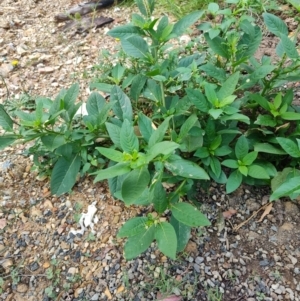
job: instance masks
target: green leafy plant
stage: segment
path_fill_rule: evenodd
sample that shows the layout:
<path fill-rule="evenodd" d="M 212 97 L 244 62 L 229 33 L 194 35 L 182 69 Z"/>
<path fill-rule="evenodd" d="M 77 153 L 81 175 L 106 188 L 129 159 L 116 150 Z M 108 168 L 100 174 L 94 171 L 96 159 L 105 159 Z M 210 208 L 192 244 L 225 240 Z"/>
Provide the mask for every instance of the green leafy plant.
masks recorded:
<path fill-rule="evenodd" d="M 276 61 L 268 57 L 257 58 L 255 54 L 262 40 L 262 29 L 236 5 L 220 9 L 218 4 L 211 2 L 206 10 L 195 11 L 172 24 L 165 15 L 160 19 L 153 19 L 154 0 L 138 0 L 137 5 L 141 14 L 133 14 L 131 23 L 113 28 L 107 34 L 119 40 L 122 50 L 111 67 L 105 69 L 106 80 L 96 78 L 90 86 L 110 94 L 107 100 L 94 91 L 85 104 L 75 102 L 79 92 L 78 84 L 74 84 L 67 90 L 62 90 L 55 99 L 36 98 L 34 111 L 17 111 L 13 120 L 0 104 L 0 124 L 5 132 L 0 138 L 0 147 L 4 148 L 10 144 L 34 141 L 34 145 L 29 148 L 28 154 L 34 154 L 34 161 L 40 171 L 50 175 L 51 193 L 58 195 L 69 192 L 75 184 L 78 176 L 95 175 L 95 182 L 107 180 L 112 196 L 122 201 L 127 205 L 148 206 L 149 212 L 146 216 L 136 217 L 126 222 L 118 233 L 118 238 L 127 238 L 125 245 L 125 258 L 130 260 L 146 250 L 154 240 L 166 256 L 175 259 L 177 253 L 183 251 L 190 236 L 191 228 L 211 225 L 195 197 L 198 185 L 209 185 L 209 181 L 225 184 L 227 193 L 233 192 L 243 183 L 254 185 L 270 185 L 273 190 L 271 201 L 284 196 L 294 197 L 299 194 L 299 132 L 300 108 L 293 103 L 294 96 L 292 89 L 285 89 L 283 85 L 300 79 L 300 60 L 295 41 L 289 38 L 286 24 L 279 18 L 269 13 L 263 13 L 263 19 L 268 30 L 279 39 Z M 202 32 L 196 40 L 176 48 L 171 42 L 179 39 L 186 29 L 207 14 L 212 16 L 210 20 L 198 26 Z"/>

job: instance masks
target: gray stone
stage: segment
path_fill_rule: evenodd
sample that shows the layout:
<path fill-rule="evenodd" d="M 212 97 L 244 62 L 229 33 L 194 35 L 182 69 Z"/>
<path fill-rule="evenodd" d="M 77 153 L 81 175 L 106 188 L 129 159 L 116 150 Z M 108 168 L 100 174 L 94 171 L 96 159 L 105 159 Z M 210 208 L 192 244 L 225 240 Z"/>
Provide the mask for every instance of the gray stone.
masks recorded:
<path fill-rule="evenodd" d="M 202 257 L 196 257 L 195 261 L 198 265 L 204 261 L 204 258 Z"/>
<path fill-rule="evenodd" d="M 199 273 L 200 273 L 200 266 L 199 265 L 195 263 L 193 266 L 196 272 Z"/>
<path fill-rule="evenodd" d="M 90 300 L 93 301 L 98 301 L 99 299 L 100 294 L 98 293 L 97 293 L 93 295 Z"/>

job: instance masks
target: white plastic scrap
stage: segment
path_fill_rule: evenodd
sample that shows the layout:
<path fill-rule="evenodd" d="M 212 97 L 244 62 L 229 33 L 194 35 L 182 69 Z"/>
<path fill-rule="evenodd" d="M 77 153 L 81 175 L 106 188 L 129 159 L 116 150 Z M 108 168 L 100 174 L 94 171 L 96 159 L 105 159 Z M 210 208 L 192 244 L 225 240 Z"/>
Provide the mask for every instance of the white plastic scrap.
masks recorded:
<path fill-rule="evenodd" d="M 98 218 L 96 215 L 93 221 L 93 218 L 94 216 L 97 211 L 96 205 L 96 201 L 90 205 L 89 204 L 87 213 L 82 213 L 79 222 L 81 229 L 79 230 L 74 230 L 72 227 L 70 231 L 69 232 L 69 236 L 71 232 L 75 237 L 79 232 L 82 236 L 88 226 L 91 228 L 91 231 L 94 235 L 95 233 L 94 228 L 93 228 L 95 223 L 97 223 L 99 219 Z"/>
<path fill-rule="evenodd" d="M 81 116 L 85 116 L 88 115 L 87 109 L 86 107 L 86 103 L 82 103 L 82 104 L 78 109 L 75 115 L 75 117 Z"/>

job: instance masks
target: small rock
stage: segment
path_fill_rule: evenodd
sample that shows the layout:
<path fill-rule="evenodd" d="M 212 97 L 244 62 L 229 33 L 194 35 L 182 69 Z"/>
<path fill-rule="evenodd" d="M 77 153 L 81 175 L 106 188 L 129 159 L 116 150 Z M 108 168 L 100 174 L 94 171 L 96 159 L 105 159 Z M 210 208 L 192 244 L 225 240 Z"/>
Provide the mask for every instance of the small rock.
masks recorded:
<path fill-rule="evenodd" d="M 38 72 L 41 74 L 46 74 L 54 72 L 55 69 L 51 67 L 46 67 L 48 66 L 41 68 L 38 69 Z"/>
<path fill-rule="evenodd" d="M 296 215 L 299 213 L 299 209 L 297 205 L 294 203 L 290 201 L 286 202 L 284 202 L 285 212 L 286 214 L 295 216 Z"/>
<path fill-rule="evenodd" d="M 191 241 L 189 241 L 185 249 L 185 252 L 189 254 L 193 253 L 196 254 L 198 253 L 197 244 L 195 242 Z"/>
<path fill-rule="evenodd" d="M 19 283 L 17 286 L 16 291 L 20 293 L 26 293 L 28 291 L 28 287 L 27 285 L 23 283 Z"/>
<path fill-rule="evenodd" d="M 75 298 L 78 298 L 81 293 L 83 292 L 83 288 L 77 288 L 74 293 Z"/>
<path fill-rule="evenodd" d="M 254 240 L 259 238 L 261 236 L 255 232 L 251 231 L 249 231 L 248 236 L 248 240 Z"/>
<path fill-rule="evenodd" d="M 196 272 L 199 273 L 200 273 L 200 266 L 199 265 L 195 263 L 193 266 Z"/>
<path fill-rule="evenodd" d="M 38 263 L 36 262 L 32 262 L 29 266 L 29 267 L 31 271 L 35 271 L 39 269 L 40 267 Z"/>
<path fill-rule="evenodd" d="M 90 300 L 93 301 L 98 301 L 99 299 L 100 294 L 98 293 L 97 293 L 93 295 Z"/>
<path fill-rule="evenodd" d="M 75 274 L 78 272 L 78 269 L 74 267 L 70 267 L 68 270 L 68 274 L 74 275 Z"/>
<path fill-rule="evenodd" d="M 202 257 L 198 257 L 200 256 L 196 257 L 195 261 L 198 265 L 201 264 L 204 260 L 204 258 Z"/>
<path fill-rule="evenodd" d="M 291 255 L 288 255 L 288 256 L 294 266 L 297 262 L 297 259 Z"/>
<path fill-rule="evenodd" d="M 10 72 L 14 69 L 12 65 L 10 64 L 4 64 L 0 66 L 0 75 L 4 77 L 5 78 L 7 77 Z"/>
<path fill-rule="evenodd" d="M 5 269 L 6 269 L 13 265 L 13 260 L 9 258 L 8 259 L 4 259 L 4 260 L 1 264 L 1 266 Z"/>

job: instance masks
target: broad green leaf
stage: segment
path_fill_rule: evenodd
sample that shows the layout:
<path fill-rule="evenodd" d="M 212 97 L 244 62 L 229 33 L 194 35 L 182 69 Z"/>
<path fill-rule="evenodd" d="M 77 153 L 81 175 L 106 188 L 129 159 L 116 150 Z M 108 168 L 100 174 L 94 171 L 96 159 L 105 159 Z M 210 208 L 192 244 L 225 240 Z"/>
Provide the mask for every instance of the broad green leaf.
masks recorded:
<path fill-rule="evenodd" d="M 129 56 L 136 58 L 146 58 L 150 55 L 149 48 L 146 41 L 141 37 L 139 36 L 132 36 L 121 40 L 122 47 L 125 53 Z"/>
<path fill-rule="evenodd" d="M 296 59 L 299 58 L 299 54 L 295 46 L 294 42 L 291 41 L 288 36 L 282 35 L 281 38 L 283 47 L 285 52 L 288 57 L 292 59 Z"/>
<path fill-rule="evenodd" d="M 157 143 L 162 141 L 164 138 L 164 136 L 169 126 L 169 122 L 172 117 L 173 116 L 168 116 L 170 117 L 165 118 L 165 120 L 161 123 L 157 129 L 153 131 L 149 140 L 148 146 L 151 148 L 153 146 Z"/>
<path fill-rule="evenodd" d="M 185 160 L 178 156 L 174 155 L 173 155 L 168 158 L 168 160 L 164 162 L 165 167 L 171 172 L 175 175 L 176 175 L 188 178 L 196 179 L 209 180 L 209 177 L 203 168 L 200 167 L 195 163 L 191 161 Z"/>
<path fill-rule="evenodd" d="M 208 33 L 210 38 L 213 39 L 219 35 L 221 31 L 219 30 L 221 29 L 213 28 L 209 30 Z"/>
<path fill-rule="evenodd" d="M 219 103 L 217 94 L 216 94 L 214 85 L 209 83 L 205 85 L 205 95 L 210 103 L 215 107 L 217 108 Z"/>
<path fill-rule="evenodd" d="M 97 150 L 103 155 L 107 158 L 115 162 L 120 162 L 124 161 L 124 154 L 119 151 L 109 148 L 100 147 L 96 147 Z"/>
<path fill-rule="evenodd" d="M 257 103 L 263 108 L 268 111 L 270 110 L 269 105 L 267 99 L 262 96 L 259 94 L 251 94 L 249 97 L 250 99 L 255 101 Z"/>
<path fill-rule="evenodd" d="M 232 151 L 232 150 L 229 146 L 225 145 L 224 145 L 220 147 L 215 150 L 214 155 L 217 156 L 225 156 L 231 153 Z"/>
<path fill-rule="evenodd" d="M 81 163 L 81 158 L 79 154 L 76 154 L 73 159 L 68 160 L 63 157 L 59 158 L 54 167 L 52 172 L 51 177 L 50 183 L 51 193 L 57 196 L 61 195 L 61 194 L 69 192 L 75 184 L 77 175 L 80 169 Z"/>
<path fill-rule="evenodd" d="M 237 158 L 237 159 L 241 160 L 248 154 L 249 148 L 248 142 L 246 137 L 243 134 L 237 141 L 235 147 L 235 154 Z"/>
<path fill-rule="evenodd" d="M 199 19 L 201 18 L 204 13 L 204 11 L 195 11 L 185 16 L 174 24 L 172 34 L 176 36 L 174 37 L 178 37 L 180 36 L 192 25 Z"/>
<path fill-rule="evenodd" d="M 135 151 L 138 151 L 139 149 L 139 142 L 137 137 L 134 132 L 134 129 L 130 122 L 126 119 L 125 119 L 122 125 L 122 127 L 120 133 L 120 143 L 122 150 L 130 154 L 131 154 Z"/>
<path fill-rule="evenodd" d="M 226 184 L 227 182 L 227 178 L 225 173 L 223 173 L 225 172 L 221 170 L 221 173 L 219 177 L 215 177 L 217 176 L 210 170 L 209 169 L 209 174 L 213 181 L 214 181 L 219 184 Z"/>
<path fill-rule="evenodd" d="M 298 176 L 300 176 L 300 171 L 295 169 L 296 168 L 288 167 L 286 168 L 285 168 L 281 171 L 276 173 L 271 181 L 271 188 L 273 192 L 278 188 L 284 183 L 288 181 L 291 178 Z"/>
<path fill-rule="evenodd" d="M 121 132 L 121 128 L 118 126 L 114 124 L 106 122 L 105 124 L 110 138 L 116 147 L 121 148 L 120 139 Z"/>
<path fill-rule="evenodd" d="M 161 103 L 163 98 L 162 91 L 160 86 L 155 80 L 151 79 L 150 78 L 147 82 L 145 89 L 143 91 L 143 96 L 147 98 L 158 103 Z"/>
<path fill-rule="evenodd" d="M 160 40 L 162 40 L 162 36 L 165 29 L 169 24 L 169 21 L 167 16 L 165 14 L 160 20 L 157 26 L 156 33 L 157 31 L 157 36 L 158 36 Z"/>
<path fill-rule="evenodd" d="M 149 18 L 151 17 L 154 9 L 155 3 L 155 1 L 153 0 L 136 0 L 136 3 L 140 12 L 146 17 Z"/>
<path fill-rule="evenodd" d="M 177 242 L 177 238 L 175 230 L 171 224 L 167 222 L 161 222 L 156 226 L 155 231 L 155 238 L 157 242 L 159 250 L 165 255 L 170 258 L 174 260 L 176 259 Z"/>
<path fill-rule="evenodd" d="M 223 112 L 223 110 L 221 109 L 210 109 L 208 112 L 215 120 L 218 119 Z"/>
<path fill-rule="evenodd" d="M 126 69 L 126 68 L 119 63 L 118 63 L 112 68 L 111 73 L 112 77 L 117 84 L 119 84 L 121 80 L 123 77 L 124 73 Z"/>
<path fill-rule="evenodd" d="M 238 162 L 235 160 L 231 159 L 227 159 L 223 161 L 222 160 L 222 165 L 223 165 L 230 168 L 235 169 L 237 169 L 239 166 Z"/>
<path fill-rule="evenodd" d="M 41 139 L 42 143 L 45 145 L 48 150 L 53 151 L 59 147 L 60 146 L 64 145 L 66 142 L 65 136 L 60 134 L 48 134 L 50 135 L 42 136 Z"/>
<path fill-rule="evenodd" d="M 151 187 L 151 195 L 150 199 L 154 206 L 154 208 L 157 212 L 161 214 L 162 213 L 167 209 L 168 205 L 168 201 L 166 196 L 166 192 L 161 182 L 159 181 L 158 181 L 154 183 L 153 187 Z"/>
<path fill-rule="evenodd" d="M 241 59 L 242 60 L 246 59 L 254 55 L 261 43 L 262 37 L 262 33 L 260 27 L 258 26 L 253 27 L 249 21 L 249 27 L 247 24 L 247 28 L 254 28 L 254 32 L 250 34 L 247 33 L 243 34 L 243 35 L 238 44 L 237 49 L 236 58 L 238 63 Z"/>
<path fill-rule="evenodd" d="M 186 90 L 189 100 L 193 103 L 196 108 L 202 112 L 206 113 L 209 109 L 209 105 L 207 100 L 200 90 L 193 89 L 191 88 L 187 88 Z"/>
<path fill-rule="evenodd" d="M 208 45 L 216 54 L 228 59 L 230 58 L 230 54 L 229 49 L 224 39 L 220 37 L 216 37 L 213 39 L 210 38 L 208 33 L 204 33 L 206 34 L 204 35 Z"/>
<path fill-rule="evenodd" d="M 148 249 L 148 248 L 154 239 L 155 235 L 155 226 L 153 225 L 149 227 L 144 231 L 132 237 L 128 238 L 128 239 L 124 247 L 124 251 L 126 260 L 130 260 L 136 257 Z"/>
<path fill-rule="evenodd" d="M 246 124 L 250 124 L 250 120 L 249 117 L 243 114 L 237 113 L 230 115 L 224 115 L 220 117 L 220 120 L 224 121 L 233 120 L 234 120 L 246 123 Z"/>
<path fill-rule="evenodd" d="M 0 105 L 0 125 L 4 130 L 9 131 L 13 131 L 13 122 L 12 120 L 5 110 L 3 105 L 1 103 Z"/>
<path fill-rule="evenodd" d="M 176 143 L 171 141 L 163 141 L 157 143 L 150 148 L 148 149 L 146 157 L 148 162 L 149 162 L 153 159 L 159 155 L 168 155 L 174 152 L 175 149 L 179 148 L 179 144 Z"/>
<path fill-rule="evenodd" d="M 251 165 L 256 159 L 258 155 L 258 152 L 254 151 L 253 152 L 249 152 L 242 160 L 243 164 L 247 165 Z"/>
<path fill-rule="evenodd" d="M 195 124 L 195 123 L 198 119 L 197 115 L 195 114 L 191 114 L 188 119 L 184 122 L 180 129 L 179 136 L 177 136 L 181 139 L 185 137 L 188 134 L 191 129 Z"/>
<path fill-rule="evenodd" d="M 300 113 L 294 112 L 283 112 L 285 113 L 281 113 L 280 116 L 282 119 L 287 120 L 300 120 Z"/>
<path fill-rule="evenodd" d="M 134 35 L 142 35 L 144 34 L 143 30 L 136 26 L 130 25 L 121 25 L 123 26 L 119 26 L 115 27 L 109 31 L 108 30 L 107 35 L 114 37 L 119 39 L 126 38 L 130 37 Z"/>
<path fill-rule="evenodd" d="M 276 109 L 279 109 L 282 103 L 282 95 L 283 94 L 279 93 L 275 96 L 273 103 Z"/>
<path fill-rule="evenodd" d="M 74 104 L 78 96 L 79 92 L 79 84 L 77 83 L 75 83 L 67 90 L 65 95 L 63 99 L 64 104 L 64 108 L 67 110 L 69 110 Z"/>
<path fill-rule="evenodd" d="M 237 170 L 236 170 L 232 172 L 229 177 L 226 184 L 226 193 L 232 193 L 234 191 L 241 185 L 243 177 L 241 173 Z"/>
<path fill-rule="evenodd" d="M 135 200 L 134 205 L 147 206 L 151 205 L 150 198 L 150 192 L 149 188 L 146 188 L 142 194 L 139 198 Z"/>
<path fill-rule="evenodd" d="M 208 226 L 211 224 L 205 215 L 198 210 L 197 209 L 197 208 L 187 203 L 177 203 L 171 206 L 171 208 L 172 214 L 177 221 L 181 222 L 181 223 L 190 227 Z"/>
<path fill-rule="evenodd" d="M 118 232 L 117 237 L 120 238 L 127 237 L 131 237 L 141 233 L 145 231 L 146 227 L 146 223 L 148 219 L 147 217 L 136 217 L 131 219 L 126 222 L 125 223 Z"/>
<path fill-rule="evenodd" d="M 219 5 L 216 3 L 209 3 L 208 8 L 207 8 L 209 12 L 213 13 L 211 14 L 215 14 L 217 13 L 219 9 Z"/>
<path fill-rule="evenodd" d="M 295 142 L 290 139 L 281 137 L 276 138 L 276 139 L 280 145 L 284 150 L 284 151 L 292 157 L 296 158 L 300 158 L 300 151 L 298 146 Z"/>
<path fill-rule="evenodd" d="M 248 167 L 246 166 L 240 166 L 239 165 L 238 170 L 242 175 L 247 176 L 248 174 Z"/>
<path fill-rule="evenodd" d="M 14 113 L 18 116 L 20 120 L 21 121 L 19 121 L 21 125 L 28 126 L 32 127 L 36 125 L 36 117 L 34 112 L 29 113 L 21 111 L 18 111 Z"/>
<path fill-rule="evenodd" d="M 248 175 L 252 177 L 252 178 L 259 179 L 269 179 L 270 177 L 264 168 L 258 165 L 252 164 L 254 165 L 249 166 L 248 169 Z"/>
<path fill-rule="evenodd" d="M 92 92 L 87 101 L 86 108 L 89 115 L 96 115 L 100 113 L 104 106 L 106 102 L 104 98 L 98 93 L 96 92 Z"/>
<path fill-rule="evenodd" d="M 53 115 L 64 109 L 63 106 L 63 99 L 67 91 L 66 89 L 62 89 L 56 97 L 52 104 L 51 109 L 50 107 L 49 114 L 52 115 Z"/>
<path fill-rule="evenodd" d="M 8 146 L 15 142 L 15 141 L 20 138 L 16 135 L 4 135 L 0 136 L 0 150 L 3 149 Z"/>
<path fill-rule="evenodd" d="M 231 95 L 225 98 L 220 101 L 219 106 L 221 108 L 226 107 L 223 109 L 226 114 L 230 115 L 238 112 L 238 109 L 235 108 L 230 106 L 229 105 L 233 103 L 237 96 L 233 95 Z"/>
<path fill-rule="evenodd" d="M 221 165 L 219 160 L 215 157 L 211 157 L 210 163 L 210 167 L 213 172 L 216 176 L 217 177 L 219 177 L 221 174 Z"/>
<path fill-rule="evenodd" d="M 131 164 L 127 163 L 119 163 L 117 164 L 112 166 L 105 169 L 102 169 L 94 173 L 92 173 L 96 175 L 96 178 L 94 179 L 94 183 L 104 180 L 112 178 L 129 173 L 131 170 L 129 165 Z"/>
<path fill-rule="evenodd" d="M 235 72 L 237 73 L 232 74 L 222 85 L 220 89 L 217 93 L 219 100 L 222 100 L 232 95 L 234 92 L 239 79 L 239 72 Z"/>
<path fill-rule="evenodd" d="M 129 94 L 132 99 L 136 101 L 140 98 L 141 93 L 145 86 L 147 79 L 147 77 L 142 74 L 139 74 L 135 75 L 132 81 L 130 89 L 130 93 Z"/>
<path fill-rule="evenodd" d="M 298 176 L 288 180 L 288 181 L 284 183 L 272 193 L 270 197 L 270 201 L 278 200 L 278 199 L 282 197 L 291 195 L 291 194 L 300 189 L 300 176 Z"/>
<path fill-rule="evenodd" d="M 119 119 L 123 120 L 127 119 L 128 121 L 132 122 L 133 118 L 133 114 L 131 102 L 127 95 L 123 92 L 121 88 L 117 86 L 114 86 L 111 91 L 110 101 L 112 102 L 116 101 L 113 107 L 113 110 L 116 115 Z"/>
<path fill-rule="evenodd" d="M 264 66 L 264 65 L 255 69 L 255 70 L 252 74 L 251 72 L 250 79 L 252 81 L 256 81 L 260 79 L 264 78 L 272 72 L 276 67 L 277 66 L 268 65 Z"/>
<path fill-rule="evenodd" d="M 144 167 L 137 169 L 131 171 L 126 177 L 123 182 L 122 187 L 122 196 L 124 201 L 126 205 L 130 205 L 134 203 L 136 199 L 138 199 L 142 194 L 147 187 L 149 183 L 150 179 L 150 175 L 147 167 L 145 165 Z"/>
<path fill-rule="evenodd" d="M 208 147 L 201 147 L 199 148 L 198 148 L 194 155 L 194 156 L 202 159 L 210 156 L 210 154 L 207 148 Z"/>
<path fill-rule="evenodd" d="M 269 13 L 263 13 L 263 15 L 264 21 L 269 31 L 279 37 L 288 35 L 288 29 L 286 24 L 278 17 Z"/>
<path fill-rule="evenodd" d="M 154 131 L 154 129 L 152 125 L 152 121 L 149 117 L 145 116 L 142 112 L 139 112 L 138 115 L 138 126 L 141 133 L 146 142 L 149 142 L 149 140 L 151 136 Z"/>
<path fill-rule="evenodd" d="M 287 0 L 287 2 L 294 6 L 298 11 L 299 13 L 300 11 L 300 4 L 299 0 Z"/>
<path fill-rule="evenodd" d="M 190 238 L 191 227 L 188 226 L 180 222 L 172 215 L 170 220 L 170 224 L 172 225 L 175 230 L 177 238 L 177 252 L 182 252 L 185 248 Z"/>
<path fill-rule="evenodd" d="M 216 79 L 220 82 L 223 83 L 226 79 L 226 73 L 224 69 L 216 67 L 215 65 L 209 62 L 208 63 L 199 67 L 200 70 L 204 71 L 207 75 Z"/>
<path fill-rule="evenodd" d="M 267 115 L 263 115 L 259 114 L 257 117 L 257 119 L 254 123 L 254 124 L 258 124 L 258 125 L 274 127 L 278 124 L 277 123 L 273 116 Z"/>
<path fill-rule="evenodd" d="M 113 88 L 113 85 L 112 84 L 102 83 L 91 83 L 90 85 L 90 89 L 96 89 L 103 92 L 108 93 L 110 93 L 112 88 Z"/>
<path fill-rule="evenodd" d="M 286 152 L 281 149 L 277 148 L 273 145 L 268 143 L 258 143 L 254 145 L 254 151 L 258 152 L 262 152 L 267 153 L 279 155 L 286 155 Z"/>

